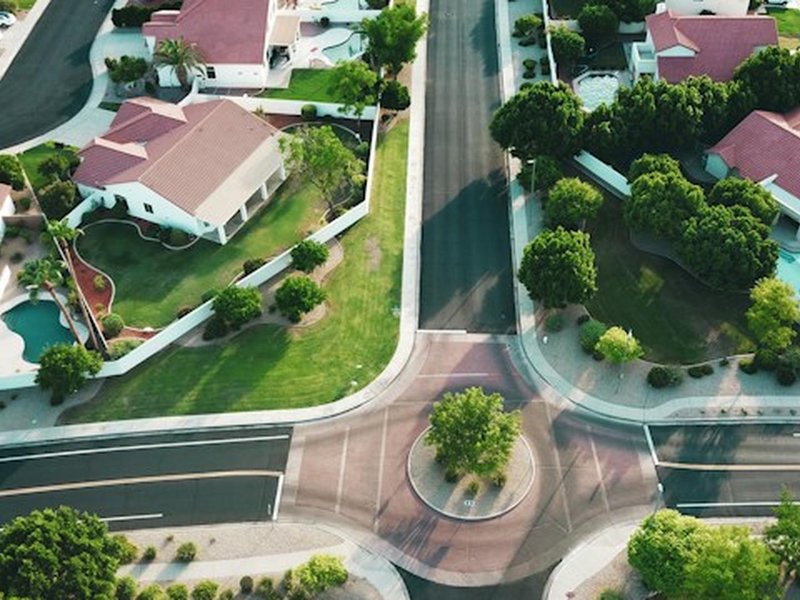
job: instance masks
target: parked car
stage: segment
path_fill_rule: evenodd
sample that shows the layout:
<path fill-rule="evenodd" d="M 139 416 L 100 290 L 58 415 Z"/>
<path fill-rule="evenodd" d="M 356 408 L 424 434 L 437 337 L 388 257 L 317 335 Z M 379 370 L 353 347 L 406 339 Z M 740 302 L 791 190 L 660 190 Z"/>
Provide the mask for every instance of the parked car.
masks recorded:
<path fill-rule="evenodd" d="M 788 4 L 788 0 L 766 0 L 765 4 L 769 5 L 776 6 L 785 6 Z"/>
<path fill-rule="evenodd" d="M 0 12 L 0 27 L 5 28 L 9 27 L 16 23 L 17 19 L 16 19 L 15 15 L 9 12 Z"/>

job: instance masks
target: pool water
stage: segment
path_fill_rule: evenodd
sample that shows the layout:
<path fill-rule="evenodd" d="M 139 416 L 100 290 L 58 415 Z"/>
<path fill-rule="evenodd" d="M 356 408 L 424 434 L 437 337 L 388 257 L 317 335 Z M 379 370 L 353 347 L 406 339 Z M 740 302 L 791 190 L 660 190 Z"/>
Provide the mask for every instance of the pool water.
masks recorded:
<path fill-rule="evenodd" d="M 620 86 L 620 82 L 616 75 L 588 75 L 577 83 L 577 91 L 579 96 L 582 100 L 585 107 L 591 111 L 596 109 L 602 104 L 612 104 Z"/>
<path fill-rule="evenodd" d="M 323 50 L 323 54 L 327 57 L 334 63 L 343 60 L 348 60 L 359 57 L 365 50 L 361 34 L 353 33 L 346 41 L 337 45 L 328 47 Z"/>
<path fill-rule="evenodd" d="M 73 342 L 74 338 L 68 329 L 60 324 L 60 311 L 54 302 L 41 300 L 35 303 L 29 301 L 23 302 L 2 315 L 3 320 L 9 329 L 21 336 L 24 340 L 23 359 L 31 363 L 37 363 L 42 353 L 47 347 L 58 343 Z"/>

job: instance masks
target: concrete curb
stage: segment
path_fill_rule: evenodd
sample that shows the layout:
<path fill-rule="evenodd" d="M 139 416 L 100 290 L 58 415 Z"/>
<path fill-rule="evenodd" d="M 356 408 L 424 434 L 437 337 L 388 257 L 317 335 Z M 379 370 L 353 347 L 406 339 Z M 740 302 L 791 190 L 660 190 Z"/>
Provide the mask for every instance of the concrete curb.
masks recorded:
<path fill-rule="evenodd" d="M 14 30 L 7 30 L 3 37 L 7 41 L 0 46 L 8 46 L 0 58 L 0 79 L 4 76 L 6 72 L 10 67 L 13 61 L 49 5 L 51 0 L 38 0 L 27 14 L 24 21 L 18 21 Z M 9 45 L 11 41 L 9 37 L 13 38 L 13 46 Z M 21 30 L 20 35 L 13 35 Z"/>

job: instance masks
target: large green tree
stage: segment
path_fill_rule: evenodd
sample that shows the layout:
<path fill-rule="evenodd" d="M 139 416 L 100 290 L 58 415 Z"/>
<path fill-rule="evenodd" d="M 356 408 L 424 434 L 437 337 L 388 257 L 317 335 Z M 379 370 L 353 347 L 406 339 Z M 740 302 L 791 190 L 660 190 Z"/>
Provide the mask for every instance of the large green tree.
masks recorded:
<path fill-rule="evenodd" d="M 366 63 L 361 60 L 340 61 L 333 69 L 333 87 L 337 96 L 340 100 L 345 113 L 355 115 L 360 120 L 366 107 L 376 105 L 378 98 L 378 76 Z"/>
<path fill-rule="evenodd" d="M 157 67 L 168 67 L 175 75 L 181 88 L 187 91 L 190 87 L 189 74 L 194 73 L 201 73 L 205 63 L 202 54 L 195 45 L 186 41 L 182 38 L 176 39 L 163 39 L 158 45 L 153 56 L 153 64 Z"/>
<path fill-rule="evenodd" d="M 537 82 L 518 92 L 495 113 L 490 126 L 493 139 L 515 156 L 523 160 L 529 160 L 543 154 L 566 158 L 573 157 L 580 149 L 580 135 L 584 118 L 580 101 L 564 83 L 553 84 L 546 82 Z"/>
<path fill-rule="evenodd" d="M 73 183 L 66 181 L 56 180 L 39 190 L 37 196 L 40 205 L 47 218 L 54 219 L 60 219 L 66 216 L 75 206 L 77 197 L 76 189 Z"/>
<path fill-rule="evenodd" d="M 656 0 L 598 0 L 598 2 L 607 5 L 613 10 L 620 20 L 626 23 L 633 23 L 643 21 L 646 15 L 653 13 L 656 7 Z"/>
<path fill-rule="evenodd" d="M 317 267 L 325 263 L 329 256 L 329 251 L 326 245 L 314 240 L 303 240 L 291 249 L 292 267 L 307 273 L 311 272 Z"/>
<path fill-rule="evenodd" d="M 299 322 L 304 314 L 312 310 L 326 299 L 326 293 L 317 283 L 307 276 L 289 276 L 276 291 L 275 298 L 277 309 L 293 323 Z"/>
<path fill-rule="evenodd" d="M 248 287 L 228 286 L 215 296 L 212 303 L 215 315 L 233 329 L 237 329 L 247 322 L 260 316 L 262 312 L 262 297 L 258 288 Z"/>
<path fill-rule="evenodd" d="M 601 335 L 596 344 L 595 350 L 612 363 L 620 365 L 641 358 L 643 351 L 638 341 L 632 334 L 617 326 L 609 328 Z"/>
<path fill-rule="evenodd" d="M 373 69 L 377 71 L 381 67 L 385 67 L 391 75 L 396 77 L 405 63 L 412 62 L 416 57 L 416 45 L 425 33 L 427 26 L 427 17 L 423 15 L 417 16 L 413 4 L 402 3 L 385 9 L 374 19 L 364 19 L 357 30 L 367 38 L 367 56 Z"/>
<path fill-rule="evenodd" d="M 588 2 L 581 9 L 578 14 L 577 19 L 584 37 L 593 44 L 614 36 L 617 32 L 619 24 L 619 19 L 612 9 L 608 6 L 604 4 L 596 2 Z"/>
<path fill-rule="evenodd" d="M 19 191 L 23 190 L 25 185 L 25 179 L 22 168 L 16 156 L 12 154 L 0 154 L 0 183 L 10 185 L 14 190 Z"/>
<path fill-rule="evenodd" d="M 783 562 L 788 572 L 797 575 L 800 571 L 800 508 L 789 491 L 785 489 L 781 493 L 779 506 L 775 510 L 776 522 L 766 528 L 765 537 L 767 543 Z"/>
<path fill-rule="evenodd" d="M 795 289 L 784 281 L 773 277 L 768 277 L 758 281 L 751 291 L 750 296 L 752 303 L 746 314 L 748 326 L 758 342 L 760 347 L 779 353 L 787 349 L 791 344 L 796 335 L 795 326 L 800 320 L 800 310 Z"/>
<path fill-rule="evenodd" d="M 549 191 L 544 206 L 545 216 L 550 227 L 562 226 L 568 229 L 582 228 L 586 221 L 595 218 L 603 203 L 603 195 L 593 186 L 577 178 L 563 178 L 555 183 Z"/>
<path fill-rule="evenodd" d="M 680 84 L 688 88 L 699 98 L 702 115 L 698 137 L 709 145 L 715 143 L 739 120 L 736 116 L 735 103 L 732 99 L 732 91 L 736 88 L 727 82 L 717 82 L 706 76 L 690 76 Z"/>
<path fill-rule="evenodd" d="M 628 171 L 627 178 L 631 183 L 643 175 L 651 173 L 660 173 L 664 174 L 673 173 L 677 175 L 682 175 L 679 161 L 668 154 L 654 154 L 646 153 L 633 161 Z"/>
<path fill-rule="evenodd" d="M 774 46 L 753 54 L 738 67 L 734 76 L 734 81 L 741 83 L 752 98 L 755 108 L 780 112 L 786 112 L 800 105 L 800 54 L 795 53 L 788 49 Z"/>
<path fill-rule="evenodd" d="M 727 206 L 740 205 L 749 209 L 752 214 L 766 225 L 771 226 L 778 215 L 779 211 L 778 203 L 769 191 L 755 182 L 748 179 L 729 177 L 720 180 L 715 184 L 708 196 L 708 204 L 719 204 Z"/>
<path fill-rule="evenodd" d="M 65 507 L 31 512 L 28 516 L 14 518 L 0 530 L 0 589 L 10 598 L 37 600 L 109 600 L 113 598 L 116 571 L 119 565 L 119 544 L 108 535 L 107 527 L 97 517 Z"/>
<path fill-rule="evenodd" d="M 331 209 L 335 207 L 343 189 L 361 185 L 364 180 L 364 163 L 340 140 L 331 127 L 327 126 L 301 126 L 294 133 L 280 137 L 279 143 L 289 169 L 294 172 L 302 173 L 302 177 L 314 185 L 324 197 Z"/>
<path fill-rule="evenodd" d="M 702 280 L 712 287 L 725 290 L 749 290 L 758 279 L 773 275 L 778 257 L 778 245 L 770 236 L 770 228 L 757 219 L 744 207 L 715 205 L 705 208 L 698 215 L 685 220 L 683 232 L 677 246 L 679 254 L 690 269 Z"/>
<path fill-rule="evenodd" d="M 697 214 L 706 206 L 702 188 L 690 183 L 681 175 L 671 171 L 666 173 L 658 172 L 647 173 L 636 178 L 631 187 L 631 196 L 624 201 L 623 212 L 626 224 L 633 230 L 646 232 L 671 240 L 678 239 L 682 233 L 684 220 Z"/>
<path fill-rule="evenodd" d="M 548 308 L 564 306 L 569 303 L 586 303 L 597 291 L 597 276 L 594 253 L 591 248 L 589 234 L 582 232 L 565 230 L 562 226 L 552 230 L 544 231 L 526 245 L 517 275 L 533 300 L 540 301 Z"/>
<path fill-rule="evenodd" d="M 574 64 L 585 54 L 585 40 L 580 34 L 562 25 L 550 27 L 550 35 L 551 45 L 554 57 L 557 63 L 569 66 Z"/>
<path fill-rule="evenodd" d="M 67 396 L 80 390 L 85 383 L 88 377 L 98 373 L 103 363 L 101 356 L 96 352 L 88 350 L 82 346 L 61 343 L 49 346 L 44 350 L 39 360 L 39 368 L 36 374 L 36 383 L 44 390 L 51 392 L 51 402 L 55 405 L 60 404 Z"/>
<path fill-rule="evenodd" d="M 471 387 L 460 393 L 445 393 L 440 401 L 434 403 L 430 418 L 430 429 L 425 438 L 425 443 L 435 448 L 437 460 L 451 473 L 457 475 L 473 474 L 488 477 L 503 473 L 520 432 L 521 418 L 519 411 L 507 413 L 503 411 L 503 397 L 499 394 L 486 394 L 481 387 Z"/>

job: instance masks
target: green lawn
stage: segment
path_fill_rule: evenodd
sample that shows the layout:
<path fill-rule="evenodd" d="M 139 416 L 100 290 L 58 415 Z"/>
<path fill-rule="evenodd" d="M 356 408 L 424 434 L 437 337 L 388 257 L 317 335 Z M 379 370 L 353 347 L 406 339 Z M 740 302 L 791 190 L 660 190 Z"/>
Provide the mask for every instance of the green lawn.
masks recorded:
<path fill-rule="evenodd" d="M 592 245 L 597 255 L 599 292 L 587 306 L 592 316 L 610 325 L 620 325 L 632 331 L 646 349 L 646 358 L 660 362 L 691 363 L 719 357 L 748 349 L 749 341 L 744 315 L 749 303 L 747 295 L 713 291 L 670 260 L 638 250 L 630 243 L 628 231 L 622 220 L 620 200 L 607 195 L 605 204 L 597 221 L 590 229 Z"/>
<path fill-rule="evenodd" d="M 780 45 L 784 47 L 794 48 L 800 46 L 800 10 L 768 7 L 767 11 L 770 16 L 774 17 L 776 21 L 780 39 Z"/>
<path fill-rule="evenodd" d="M 245 410 L 291 408 L 324 404 L 344 396 L 364 386 L 378 375 L 391 358 L 397 343 L 399 321 L 397 315 L 400 300 L 408 125 L 402 122 L 382 138 L 378 145 L 371 214 L 343 236 L 344 260 L 324 285 L 328 295 L 329 314 L 315 326 L 290 333 L 285 329 L 266 325 L 247 330 L 224 345 L 193 349 L 169 348 L 124 377 L 108 380 L 95 400 L 69 413 L 64 420 L 72 423 L 118 419 Z"/>
<path fill-rule="evenodd" d="M 54 142 L 47 142 L 30 149 L 18 155 L 18 158 L 34 190 L 37 191 L 47 184 L 48 180 L 39 173 L 38 168 L 41 163 L 50 156 L 62 152 L 55 146 Z M 76 151 L 79 149 L 71 147 L 66 147 L 67 150 Z"/>
<path fill-rule="evenodd" d="M 333 69 L 294 69 L 291 78 L 289 87 L 285 89 L 268 89 L 259 96 L 263 97 L 277 99 L 300 100 L 311 102 L 339 102 L 332 90 Z"/>
<path fill-rule="evenodd" d="M 35 5 L 36 1 L 37 0 L 18 0 L 17 4 L 20 11 L 21 10 L 29 10 Z"/>
<path fill-rule="evenodd" d="M 592 69 L 609 70 L 625 70 L 628 68 L 627 59 L 623 47 L 621 43 L 614 43 L 600 49 L 591 58 L 585 59 L 585 63 Z"/>
<path fill-rule="evenodd" d="M 166 250 L 159 242 L 141 240 L 133 226 L 114 223 L 92 225 L 78 241 L 78 249 L 86 260 L 112 277 L 117 288 L 113 310 L 121 315 L 129 325 L 160 327 L 172 322 L 181 307 L 199 304 L 203 292 L 224 287 L 241 271 L 243 262 L 248 258 L 273 256 L 293 245 L 318 227 L 324 206 L 319 193 L 309 182 L 301 186 L 298 179 L 289 179 L 279 190 L 271 204 L 257 214 L 224 246 L 203 239 L 187 250 L 177 251 Z"/>
<path fill-rule="evenodd" d="M 556 17 L 562 19 L 570 17 L 575 18 L 577 16 L 584 4 L 586 4 L 587 0 L 552 0 L 551 7 L 552 5 L 552 11 Z"/>

